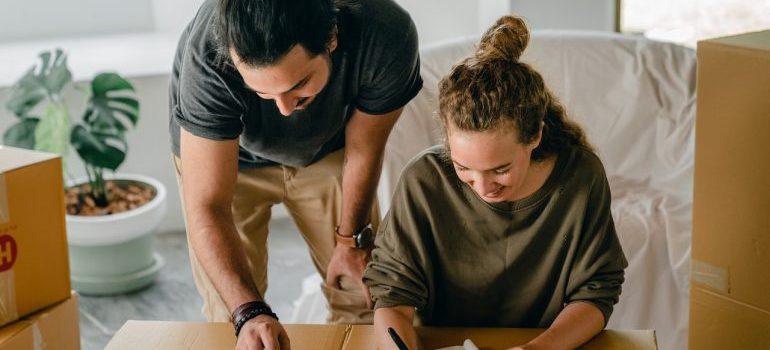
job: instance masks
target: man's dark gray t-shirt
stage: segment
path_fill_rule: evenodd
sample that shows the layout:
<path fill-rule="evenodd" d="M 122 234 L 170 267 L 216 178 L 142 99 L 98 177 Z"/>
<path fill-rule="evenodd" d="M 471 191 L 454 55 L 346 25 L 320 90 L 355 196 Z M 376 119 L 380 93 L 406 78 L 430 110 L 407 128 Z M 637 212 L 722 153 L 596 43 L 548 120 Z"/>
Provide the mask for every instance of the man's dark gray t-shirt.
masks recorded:
<path fill-rule="evenodd" d="M 419 55 L 416 29 L 409 15 L 391 0 L 363 0 L 348 8 L 342 9 L 338 15 L 338 47 L 331 53 L 332 69 L 328 84 L 305 109 L 296 111 L 289 117 L 281 115 L 274 101 L 262 99 L 246 87 L 239 73 L 231 66 L 222 66 L 215 63 L 215 47 L 211 28 L 217 1 L 206 1 L 181 36 L 174 61 L 170 87 L 170 131 L 174 155 L 179 155 L 180 126 L 194 135 L 215 140 L 239 139 L 239 168 L 251 168 L 280 164 L 294 166 L 306 166 L 343 147 L 345 126 L 355 109 L 374 115 L 384 114 L 401 108 L 417 94 L 423 85 L 419 72 Z"/>

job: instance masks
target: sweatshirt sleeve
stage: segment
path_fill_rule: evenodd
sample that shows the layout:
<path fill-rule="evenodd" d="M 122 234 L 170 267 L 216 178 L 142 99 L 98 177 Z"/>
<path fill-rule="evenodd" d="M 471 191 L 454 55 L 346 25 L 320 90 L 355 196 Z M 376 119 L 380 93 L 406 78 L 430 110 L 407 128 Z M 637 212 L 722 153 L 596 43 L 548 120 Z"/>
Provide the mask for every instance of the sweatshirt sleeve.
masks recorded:
<path fill-rule="evenodd" d="M 393 196 L 393 203 L 380 228 L 375 241 L 375 247 L 372 252 L 372 259 L 368 265 L 363 277 L 365 283 L 369 288 L 376 309 L 385 307 L 404 306 L 412 306 L 418 309 L 423 309 L 427 304 L 429 294 L 426 270 L 429 266 L 422 235 L 427 231 L 423 222 L 421 211 L 425 208 L 417 204 L 404 182 L 407 176 L 403 176 Z"/>
<path fill-rule="evenodd" d="M 624 281 L 624 270 L 627 266 L 627 262 L 618 239 L 610 210 L 610 190 L 606 177 L 602 176 L 592 187 L 586 207 L 586 216 L 575 256 L 573 267 L 568 280 L 567 299 L 566 304 L 579 301 L 586 301 L 600 309 L 603 314 L 606 325 L 621 292 L 621 286 Z"/>

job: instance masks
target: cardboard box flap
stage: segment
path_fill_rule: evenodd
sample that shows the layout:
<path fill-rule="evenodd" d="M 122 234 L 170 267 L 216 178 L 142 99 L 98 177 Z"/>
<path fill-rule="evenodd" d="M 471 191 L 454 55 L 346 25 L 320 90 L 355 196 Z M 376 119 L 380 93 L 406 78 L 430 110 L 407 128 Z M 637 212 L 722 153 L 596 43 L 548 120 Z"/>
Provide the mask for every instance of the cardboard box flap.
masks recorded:
<path fill-rule="evenodd" d="M 691 306 L 690 310 L 691 318 L 697 322 L 691 322 L 690 329 L 690 349 L 770 349 L 770 312 L 745 304 L 701 288 L 694 287 L 691 291 Z"/>
<path fill-rule="evenodd" d="M 235 349 L 236 340 L 231 323 L 198 323 L 151 321 L 128 321 L 115 335 L 105 349 L 109 350 L 166 349 L 170 350 L 177 349 L 201 350 L 210 349 Z M 296 349 L 341 349 L 346 338 L 349 326 L 341 325 L 299 325 L 285 324 L 285 328 L 291 340 L 291 348 Z"/>
<path fill-rule="evenodd" d="M 724 45 L 755 50 L 770 51 L 770 30 L 768 31 L 762 31 L 737 35 L 700 41 L 697 45 L 709 45 L 713 44 Z"/>
<path fill-rule="evenodd" d="M 544 329 L 483 328 L 449 328 L 417 327 L 416 330 L 421 341 L 427 349 L 433 349 L 461 345 L 465 339 L 470 339 L 481 349 L 489 350 L 506 349 L 523 344 L 534 338 L 544 331 Z M 657 346 L 654 331 L 648 330 L 630 331 L 605 330 L 580 349 L 625 350 L 656 350 Z M 376 350 L 374 330 L 373 326 L 353 326 L 343 350 Z"/>
<path fill-rule="evenodd" d="M 33 334 L 37 335 L 36 343 L 39 349 L 79 349 L 80 345 L 79 332 L 78 311 L 78 295 L 73 292 L 70 298 L 60 303 L 33 314 L 24 318 L 23 321 L 31 323 L 33 328 Z"/>
<path fill-rule="evenodd" d="M 69 299 L 40 311 L 13 323 L 0 328 L 0 350 L 26 350 L 30 349 L 41 350 L 51 349 L 62 350 L 76 350 L 80 348 L 80 340 L 78 320 L 77 295 L 73 293 Z"/>
<path fill-rule="evenodd" d="M 17 148 L 0 145 L 0 153 L 2 153 L 2 157 L 0 157 L 0 174 L 4 173 L 8 171 L 20 168 L 43 161 L 59 157 L 60 156 L 54 154 Z"/>
<path fill-rule="evenodd" d="M 418 336 L 426 349 L 433 349 L 461 345 L 465 339 L 471 339 L 480 349 L 504 349 L 525 343 L 544 331 L 540 329 L 518 329 L 514 330 L 499 328 L 448 328 L 416 327 Z M 343 350 L 372 350 L 376 349 L 374 328 L 370 326 L 352 326 L 351 335 Z"/>
<path fill-rule="evenodd" d="M 11 339 L 17 336 L 27 328 L 31 326 L 30 322 L 23 321 L 19 321 L 14 323 L 4 326 L 0 329 L 0 344 L 5 344 Z"/>

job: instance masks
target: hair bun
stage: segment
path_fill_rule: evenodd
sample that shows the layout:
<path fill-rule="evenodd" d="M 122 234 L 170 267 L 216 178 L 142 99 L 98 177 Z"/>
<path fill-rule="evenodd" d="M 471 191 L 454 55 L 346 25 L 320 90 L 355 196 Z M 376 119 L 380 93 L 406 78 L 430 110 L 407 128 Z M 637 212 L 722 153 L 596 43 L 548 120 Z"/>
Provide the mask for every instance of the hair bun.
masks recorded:
<path fill-rule="evenodd" d="M 480 61 L 501 60 L 518 61 L 529 41 L 529 32 L 523 18 L 507 15 L 500 18 L 486 31 L 482 37 L 475 56 Z"/>

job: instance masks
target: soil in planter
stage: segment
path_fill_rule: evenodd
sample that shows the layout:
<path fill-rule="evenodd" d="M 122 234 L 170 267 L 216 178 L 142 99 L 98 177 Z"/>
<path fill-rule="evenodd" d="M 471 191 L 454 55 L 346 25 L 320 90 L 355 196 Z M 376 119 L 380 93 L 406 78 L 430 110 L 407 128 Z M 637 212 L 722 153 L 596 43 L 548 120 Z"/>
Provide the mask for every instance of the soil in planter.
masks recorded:
<path fill-rule="evenodd" d="M 91 188 L 89 184 L 82 184 L 65 189 L 65 201 L 67 214 L 71 215 L 94 216 L 116 214 L 137 208 L 149 202 L 155 197 L 156 193 L 155 189 L 150 185 L 136 181 L 130 180 L 121 180 L 106 180 L 105 185 L 107 192 L 108 205 L 104 207 L 98 206 L 90 193 Z"/>

